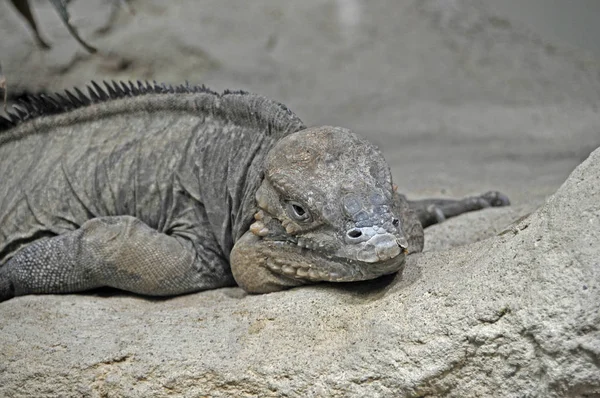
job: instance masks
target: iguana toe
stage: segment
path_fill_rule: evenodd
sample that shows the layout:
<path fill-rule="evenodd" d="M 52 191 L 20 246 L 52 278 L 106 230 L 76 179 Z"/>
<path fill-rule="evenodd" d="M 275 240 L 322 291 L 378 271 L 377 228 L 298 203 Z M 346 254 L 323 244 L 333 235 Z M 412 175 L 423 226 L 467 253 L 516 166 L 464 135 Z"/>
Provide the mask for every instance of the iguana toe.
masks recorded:
<path fill-rule="evenodd" d="M 510 205 L 510 201 L 507 195 L 497 191 L 490 191 L 480 196 L 492 207 L 499 207 L 506 206 Z"/>

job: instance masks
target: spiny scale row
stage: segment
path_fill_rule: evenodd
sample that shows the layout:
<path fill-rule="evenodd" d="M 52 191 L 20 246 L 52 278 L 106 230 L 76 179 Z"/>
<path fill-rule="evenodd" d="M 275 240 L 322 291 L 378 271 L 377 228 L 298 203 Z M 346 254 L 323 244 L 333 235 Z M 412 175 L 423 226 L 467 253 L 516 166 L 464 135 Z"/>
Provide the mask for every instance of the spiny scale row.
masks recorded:
<path fill-rule="evenodd" d="M 191 85 L 187 82 L 184 84 L 175 86 L 146 81 L 110 82 L 103 81 L 105 89 L 93 80 L 90 85 L 86 86 L 88 92 L 88 96 L 77 88 L 66 90 L 64 95 L 59 93 L 29 95 L 18 100 L 18 104 L 13 106 L 13 110 L 7 112 L 8 118 L 0 116 L 0 131 L 9 129 L 23 122 L 40 116 L 57 114 L 84 107 L 91 104 L 104 102 L 113 99 L 138 96 L 146 94 L 177 93 L 207 93 L 218 95 L 203 85 Z M 228 94 L 234 92 L 224 92 Z M 235 92 L 242 94 L 243 92 Z"/>

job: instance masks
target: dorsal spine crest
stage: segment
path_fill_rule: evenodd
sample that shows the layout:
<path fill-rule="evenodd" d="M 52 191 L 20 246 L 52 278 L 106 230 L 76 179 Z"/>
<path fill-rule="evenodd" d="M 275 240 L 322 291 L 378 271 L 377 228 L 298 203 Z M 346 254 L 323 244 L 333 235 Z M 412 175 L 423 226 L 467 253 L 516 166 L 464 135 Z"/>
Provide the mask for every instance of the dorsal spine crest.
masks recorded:
<path fill-rule="evenodd" d="M 126 82 L 120 81 L 103 81 L 104 89 L 97 82 L 93 81 L 87 86 L 88 95 L 84 94 L 78 87 L 71 90 L 64 90 L 64 95 L 60 93 L 28 95 L 19 99 L 18 104 L 14 105 L 12 110 L 7 112 L 8 118 L 0 116 L 0 131 L 7 130 L 23 122 L 42 116 L 59 114 L 90 105 L 127 97 L 135 97 L 150 94 L 175 93 L 208 93 L 218 96 L 219 94 L 202 85 L 191 85 L 187 82 L 181 85 L 173 86 L 162 83 L 137 81 L 137 85 L 131 81 Z M 239 91 L 235 93 L 243 93 Z"/>
<path fill-rule="evenodd" d="M 171 94 L 180 93 L 184 94 L 203 93 L 213 95 L 218 98 L 229 95 L 248 95 L 248 92 L 241 90 L 226 90 L 221 94 L 211 90 L 204 85 L 191 85 L 186 80 L 185 84 L 175 85 L 139 80 L 135 82 L 131 81 L 102 81 L 103 87 L 95 81 L 91 81 L 86 87 L 87 95 L 77 87 L 70 90 L 64 90 L 64 94 L 59 93 L 47 94 L 43 93 L 25 96 L 19 99 L 17 104 L 13 105 L 13 109 L 7 112 L 8 117 L 0 116 L 0 133 L 30 120 L 44 116 L 57 115 L 78 109 L 84 108 L 93 104 L 98 104 L 128 97 L 139 97 L 150 94 Z M 293 115 L 291 111 L 283 104 L 273 101 L 284 112 Z"/>

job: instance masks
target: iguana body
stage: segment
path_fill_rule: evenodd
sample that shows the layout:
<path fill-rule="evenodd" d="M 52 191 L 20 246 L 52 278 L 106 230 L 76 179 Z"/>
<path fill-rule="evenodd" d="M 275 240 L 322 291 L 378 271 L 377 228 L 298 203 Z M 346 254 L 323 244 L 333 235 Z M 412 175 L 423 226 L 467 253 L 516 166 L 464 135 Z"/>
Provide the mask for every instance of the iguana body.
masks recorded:
<path fill-rule="evenodd" d="M 256 95 L 240 92 L 217 94 L 203 87 L 112 84 L 103 89 L 96 85 L 86 96 L 76 90 L 77 95 L 33 97 L 12 115 L 11 120 L 0 119 L 0 229 L 0 301 L 18 295 L 37 293 L 66 293 L 108 286 L 148 295 L 171 295 L 238 284 L 250 292 L 266 292 L 321 280 L 336 281 L 364 280 L 399 270 L 406 252 L 421 251 L 423 243 L 422 225 L 470 210 L 509 202 L 497 192 L 460 201 L 408 202 L 393 190 L 390 170 L 377 148 L 345 129 L 330 127 L 308 129 L 287 107 Z"/>

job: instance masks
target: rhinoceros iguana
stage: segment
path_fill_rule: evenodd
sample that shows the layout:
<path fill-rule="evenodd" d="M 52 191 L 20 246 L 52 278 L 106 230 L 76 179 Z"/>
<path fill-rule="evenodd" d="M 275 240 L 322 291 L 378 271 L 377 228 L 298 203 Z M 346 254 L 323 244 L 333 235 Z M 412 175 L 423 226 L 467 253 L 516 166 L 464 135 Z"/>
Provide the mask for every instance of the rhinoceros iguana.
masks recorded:
<path fill-rule="evenodd" d="M 467 211 L 508 204 L 508 199 L 498 191 L 460 200 L 428 200 L 411 202 L 395 191 L 389 166 L 377 148 L 351 131 L 338 127 L 307 128 L 286 106 L 263 97 L 236 90 L 218 94 L 202 86 L 171 86 L 146 83 L 105 83 L 105 89 L 92 81 L 87 96 L 77 89 L 60 94 L 31 96 L 0 122 L 0 301 L 19 295 L 42 293 L 67 293 L 108 286 L 146 295 L 173 295 L 238 284 L 248 292 L 262 293 L 319 281 L 359 281 L 399 271 L 406 254 L 423 250 L 423 227 Z"/>

